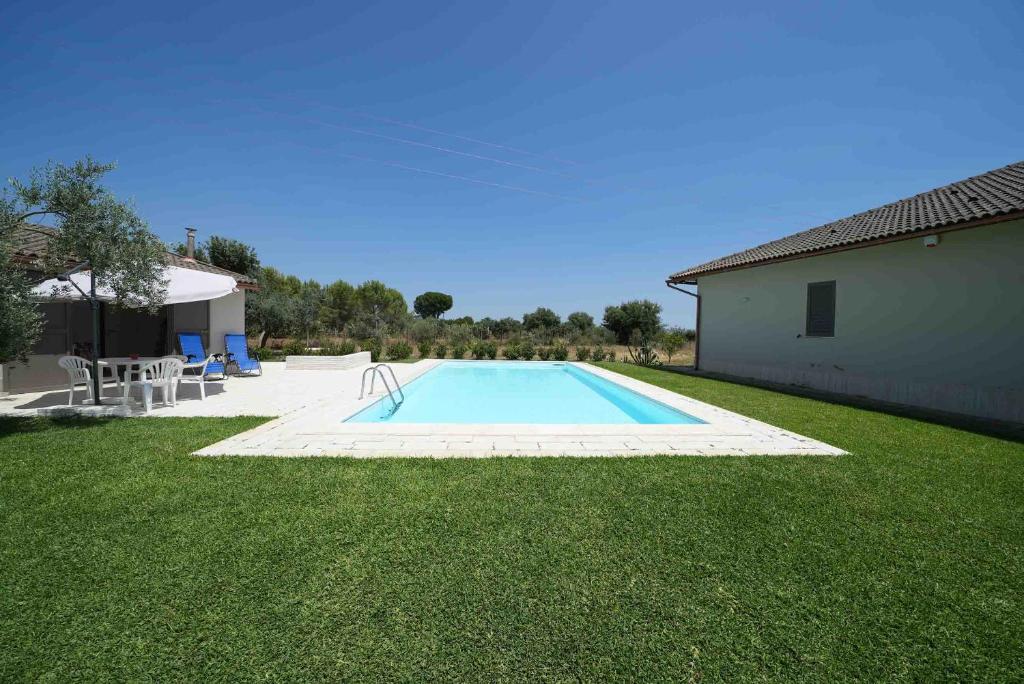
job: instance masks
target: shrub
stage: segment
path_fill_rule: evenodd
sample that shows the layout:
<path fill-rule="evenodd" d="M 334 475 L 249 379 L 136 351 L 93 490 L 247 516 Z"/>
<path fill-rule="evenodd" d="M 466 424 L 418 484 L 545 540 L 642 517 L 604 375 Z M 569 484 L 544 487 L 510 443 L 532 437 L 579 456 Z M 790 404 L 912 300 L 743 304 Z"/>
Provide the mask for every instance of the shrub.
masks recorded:
<path fill-rule="evenodd" d="M 519 343 L 518 347 L 519 349 L 519 357 L 523 360 L 532 360 L 535 355 L 535 349 L 531 342 L 524 341 Z"/>
<path fill-rule="evenodd" d="M 319 353 L 323 356 L 342 356 L 355 353 L 356 349 L 355 343 L 350 340 L 344 340 L 334 344 L 328 344 L 322 347 L 321 348 Z"/>
<path fill-rule="evenodd" d="M 583 362 L 589 360 L 591 355 L 591 351 L 589 347 L 581 346 L 576 348 L 575 352 L 577 360 Z"/>
<path fill-rule="evenodd" d="M 417 348 L 420 358 L 427 358 L 431 351 L 433 344 L 430 340 L 418 342 Z"/>
<path fill-rule="evenodd" d="M 452 358 L 457 359 L 461 359 L 465 357 L 467 350 L 466 344 L 459 343 L 455 343 L 452 347 Z"/>
<path fill-rule="evenodd" d="M 301 342 L 297 340 L 290 340 L 282 346 L 282 352 L 286 355 L 304 355 L 307 353 L 306 346 Z"/>
<path fill-rule="evenodd" d="M 440 343 L 436 345 L 434 352 L 437 359 L 442 359 L 446 358 L 447 352 L 447 347 L 444 343 Z"/>
<path fill-rule="evenodd" d="M 601 345 L 597 345 L 591 352 L 591 357 L 592 361 L 596 362 L 600 362 L 606 358 L 606 353 Z"/>
<path fill-rule="evenodd" d="M 492 342 L 480 340 L 473 344 L 472 351 L 473 357 L 478 360 L 486 359 L 495 359 L 497 355 L 497 346 Z"/>
<path fill-rule="evenodd" d="M 507 344 L 503 351 L 503 356 L 509 360 L 518 360 L 520 357 L 520 347 L 519 343 L 514 342 Z"/>
<path fill-rule="evenodd" d="M 552 358 L 557 361 L 567 361 L 569 352 L 565 344 L 561 342 L 557 342 L 554 347 L 550 350 Z"/>
<path fill-rule="evenodd" d="M 552 354 L 552 349 L 548 347 L 541 347 L 537 349 L 537 355 L 540 360 L 546 361 L 550 359 Z"/>
<path fill-rule="evenodd" d="M 370 338 L 362 341 L 360 344 L 361 351 L 371 352 L 371 362 L 376 362 L 380 360 L 382 349 L 382 344 L 380 340 L 375 338 Z"/>
<path fill-rule="evenodd" d="M 401 360 L 406 359 L 411 356 L 412 350 L 411 345 L 403 340 L 394 342 L 387 347 L 387 355 L 389 360 Z"/>

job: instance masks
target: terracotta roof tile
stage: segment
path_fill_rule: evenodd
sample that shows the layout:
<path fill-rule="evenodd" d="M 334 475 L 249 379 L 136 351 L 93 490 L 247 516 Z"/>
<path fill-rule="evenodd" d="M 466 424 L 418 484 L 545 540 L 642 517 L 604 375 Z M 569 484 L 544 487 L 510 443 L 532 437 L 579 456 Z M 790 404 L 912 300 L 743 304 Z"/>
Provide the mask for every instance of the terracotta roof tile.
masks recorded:
<path fill-rule="evenodd" d="M 23 226 L 14 233 L 14 248 L 15 254 L 28 260 L 35 261 L 42 259 L 45 255 L 49 239 L 54 233 L 53 229 L 43 226 L 32 224 Z M 240 284 L 256 285 L 256 280 L 248 275 L 238 273 L 204 262 L 188 259 L 173 252 L 166 252 L 166 259 L 169 264 L 183 268 L 231 276 Z"/>
<path fill-rule="evenodd" d="M 786 258 L 813 254 L 818 251 L 859 244 L 1024 211 L 1024 161 L 1022 161 L 842 219 L 773 241 L 675 273 L 667 279 L 669 283 L 691 282 L 699 276 Z"/>

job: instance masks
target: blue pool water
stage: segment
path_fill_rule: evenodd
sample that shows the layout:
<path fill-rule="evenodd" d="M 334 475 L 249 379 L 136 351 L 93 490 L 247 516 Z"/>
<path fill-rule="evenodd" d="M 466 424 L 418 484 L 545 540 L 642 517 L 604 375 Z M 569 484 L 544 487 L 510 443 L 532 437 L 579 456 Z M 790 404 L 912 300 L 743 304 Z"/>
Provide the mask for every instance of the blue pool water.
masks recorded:
<path fill-rule="evenodd" d="M 565 363 L 525 362 L 448 361 L 427 372 L 404 387 L 406 399 L 396 411 L 387 395 L 345 422 L 497 424 L 506 423 L 559 424 L 697 424 L 703 421 L 638 394 L 617 384 Z"/>

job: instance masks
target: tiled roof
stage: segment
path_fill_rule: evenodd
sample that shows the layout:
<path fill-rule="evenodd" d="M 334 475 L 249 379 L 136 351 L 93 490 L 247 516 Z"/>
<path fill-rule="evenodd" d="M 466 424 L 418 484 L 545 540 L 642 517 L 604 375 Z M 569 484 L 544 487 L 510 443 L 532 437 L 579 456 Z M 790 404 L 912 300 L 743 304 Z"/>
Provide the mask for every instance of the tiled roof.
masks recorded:
<path fill-rule="evenodd" d="M 810 256 L 819 251 L 853 246 L 903 235 L 994 217 L 1024 212 L 1024 160 L 1010 165 L 820 226 L 678 272 L 668 278 L 669 283 L 693 282 L 696 277 L 777 260 L 802 256 Z"/>
<path fill-rule="evenodd" d="M 42 259 L 45 255 L 49 239 L 54 234 L 54 230 L 45 226 L 26 224 L 16 231 L 14 235 L 14 248 L 15 254 L 29 261 L 37 261 Z M 208 263 L 189 259 L 174 252 L 166 252 L 166 259 L 167 263 L 174 266 L 200 271 L 231 276 L 240 284 L 255 285 L 257 280 L 249 276 L 218 267 Z"/>

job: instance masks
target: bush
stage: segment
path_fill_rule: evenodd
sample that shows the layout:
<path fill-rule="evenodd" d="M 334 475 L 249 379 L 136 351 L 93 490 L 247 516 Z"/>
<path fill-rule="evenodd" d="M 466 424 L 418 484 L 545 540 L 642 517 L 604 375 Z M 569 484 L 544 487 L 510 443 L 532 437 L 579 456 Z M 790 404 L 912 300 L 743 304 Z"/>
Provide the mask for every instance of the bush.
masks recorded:
<path fill-rule="evenodd" d="M 519 352 L 519 357 L 523 360 L 532 360 L 536 353 L 533 345 L 529 342 L 522 342 L 518 344 Z"/>
<path fill-rule="evenodd" d="M 361 351 L 370 352 L 371 356 L 371 362 L 376 362 L 380 360 L 382 349 L 382 344 L 379 339 L 371 338 L 362 341 L 360 344 Z"/>
<path fill-rule="evenodd" d="M 437 359 L 442 359 L 446 358 L 447 352 L 447 347 L 444 343 L 440 343 L 436 345 L 434 352 Z"/>
<path fill-rule="evenodd" d="M 272 360 L 280 357 L 280 353 L 275 350 L 263 347 L 251 349 L 250 352 L 252 357 L 260 361 Z"/>
<path fill-rule="evenodd" d="M 503 351 L 503 356 L 509 360 L 518 360 L 520 357 L 520 347 L 519 343 L 514 342 L 507 344 Z"/>
<path fill-rule="evenodd" d="M 547 361 L 551 358 L 552 353 L 552 349 L 547 347 L 541 347 L 537 349 L 537 355 L 540 360 Z"/>
<path fill-rule="evenodd" d="M 412 348 L 410 344 L 404 341 L 399 341 L 391 343 L 387 348 L 387 356 L 389 360 L 401 360 L 409 358 L 412 352 Z"/>
<path fill-rule="evenodd" d="M 466 345 L 459 343 L 455 343 L 452 347 L 452 358 L 456 359 L 460 359 L 464 358 L 467 351 Z"/>
<path fill-rule="evenodd" d="M 342 356 L 354 353 L 356 352 L 356 344 L 350 340 L 344 340 L 334 344 L 327 344 L 321 348 L 319 354 L 322 356 Z"/>
<path fill-rule="evenodd" d="M 589 347 L 582 346 L 580 347 L 576 347 L 575 354 L 576 352 L 576 359 L 579 361 L 584 362 L 590 359 L 591 351 Z"/>
<path fill-rule="evenodd" d="M 592 361 L 596 362 L 600 362 L 606 358 L 606 353 L 602 346 L 598 345 L 593 349 L 591 353 L 591 357 Z"/>
<path fill-rule="evenodd" d="M 478 360 L 487 359 L 495 359 L 497 355 L 497 347 L 493 342 L 485 341 L 477 341 L 473 346 L 472 351 L 473 357 Z"/>
<path fill-rule="evenodd" d="M 565 344 L 561 342 L 557 342 L 554 347 L 550 351 L 553 359 L 557 361 L 567 361 L 569 352 Z"/>
<path fill-rule="evenodd" d="M 427 358 L 431 351 L 433 345 L 432 341 L 426 340 L 418 343 L 417 348 L 420 358 Z"/>
<path fill-rule="evenodd" d="M 306 355 L 307 351 L 306 346 L 301 342 L 297 340 L 290 340 L 282 346 L 282 352 L 286 355 Z"/>

